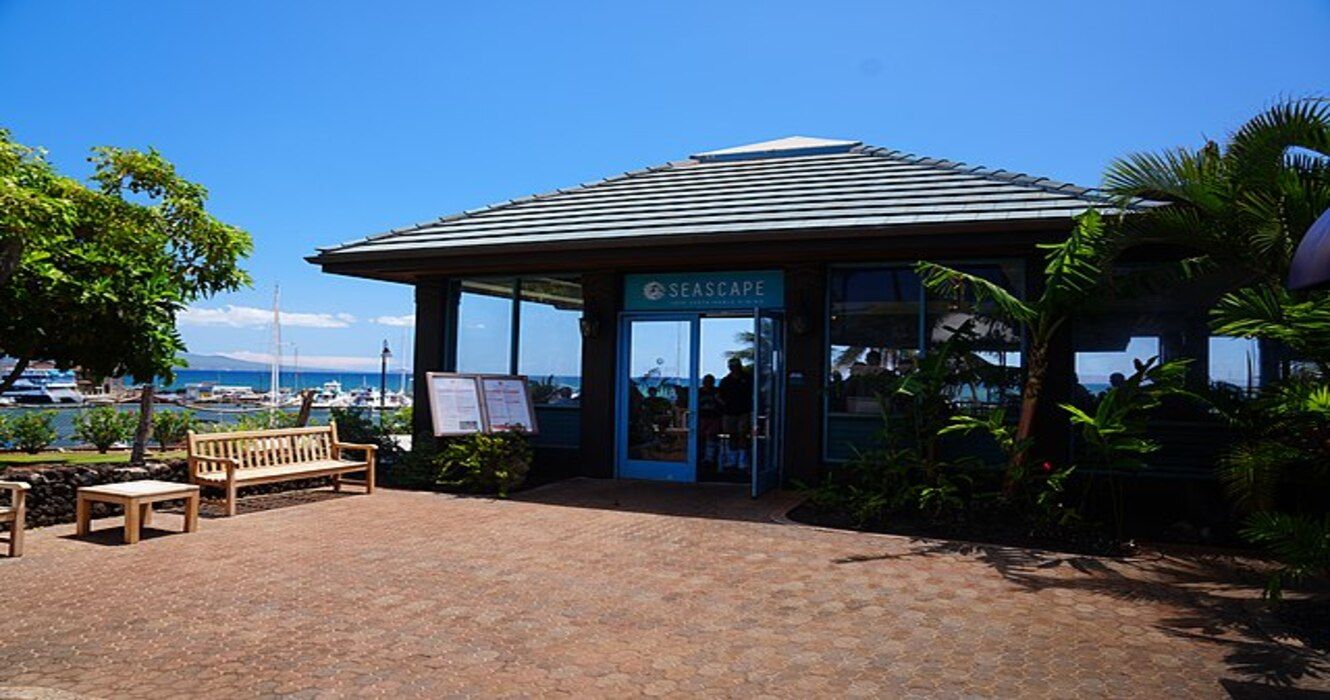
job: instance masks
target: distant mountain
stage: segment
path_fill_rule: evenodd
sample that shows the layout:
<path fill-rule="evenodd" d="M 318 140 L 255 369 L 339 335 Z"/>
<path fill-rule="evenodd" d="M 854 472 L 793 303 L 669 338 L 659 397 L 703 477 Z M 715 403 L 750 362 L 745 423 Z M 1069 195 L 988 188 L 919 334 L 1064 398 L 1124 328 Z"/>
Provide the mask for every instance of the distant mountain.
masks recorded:
<path fill-rule="evenodd" d="M 272 368 L 269 364 L 236 359 L 220 355 L 188 353 L 182 353 L 181 357 L 187 364 L 187 369 L 211 371 L 268 371 Z"/>
<path fill-rule="evenodd" d="M 189 363 L 189 367 L 177 367 L 177 369 L 212 371 L 270 371 L 274 368 L 266 362 L 255 362 L 248 359 L 240 359 L 230 358 L 225 355 L 206 355 L 195 353 L 182 353 L 181 357 Z M 342 371 L 349 374 L 354 374 L 361 370 L 340 370 L 327 367 L 307 367 L 303 365 L 296 367 L 292 365 L 282 365 L 282 371 Z"/>

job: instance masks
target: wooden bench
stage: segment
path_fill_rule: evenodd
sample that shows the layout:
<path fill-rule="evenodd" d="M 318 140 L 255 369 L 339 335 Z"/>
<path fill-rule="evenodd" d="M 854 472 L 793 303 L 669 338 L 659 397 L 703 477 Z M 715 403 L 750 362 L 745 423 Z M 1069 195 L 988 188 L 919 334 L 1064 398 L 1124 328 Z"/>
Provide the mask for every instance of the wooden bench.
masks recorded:
<path fill-rule="evenodd" d="M 338 440 L 335 421 L 326 426 L 233 432 L 203 433 L 189 432 L 187 441 L 190 482 L 203 486 L 225 488 L 228 517 L 236 513 L 236 490 L 241 486 L 331 476 L 335 490 L 340 491 L 343 482 L 363 485 L 367 494 L 374 491 L 376 445 L 343 443 Z M 364 471 L 365 481 L 342 480 L 342 474 Z M 344 451 L 360 451 L 364 459 L 347 459 Z"/>
<path fill-rule="evenodd" d="M 9 557 L 22 557 L 25 525 L 25 503 L 26 493 L 30 488 L 29 483 L 0 481 L 0 491 L 10 491 L 10 506 L 0 506 L 0 523 L 10 522 L 9 545 Z"/>

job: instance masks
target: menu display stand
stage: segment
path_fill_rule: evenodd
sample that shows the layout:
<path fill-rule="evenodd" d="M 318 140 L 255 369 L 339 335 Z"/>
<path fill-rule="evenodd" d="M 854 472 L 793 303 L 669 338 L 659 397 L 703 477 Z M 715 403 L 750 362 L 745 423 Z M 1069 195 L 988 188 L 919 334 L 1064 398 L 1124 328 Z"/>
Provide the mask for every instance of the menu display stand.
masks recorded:
<path fill-rule="evenodd" d="M 522 375 L 494 375 L 484 374 L 431 372 L 426 375 L 434 435 L 444 437 L 515 430 L 531 434 L 538 433 L 538 426 L 529 388 L 527 377 Z"/>

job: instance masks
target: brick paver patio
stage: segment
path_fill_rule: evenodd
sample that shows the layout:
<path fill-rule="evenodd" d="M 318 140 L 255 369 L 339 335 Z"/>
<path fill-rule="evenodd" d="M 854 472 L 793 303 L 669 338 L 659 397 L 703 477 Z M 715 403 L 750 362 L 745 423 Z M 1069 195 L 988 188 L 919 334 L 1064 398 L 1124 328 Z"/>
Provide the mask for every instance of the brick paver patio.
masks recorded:
<path fill-rule="evenodd" d="M 732 488 L 623 484 L 580 480 L 549 485 L 508 502 L 386 490 L 370 497 L 310 492 L 289 508 L 281 498 L 252 503 L 239 518 L 204 519 L 196 535 L 175 534 L 178 515 L 159 515 L 161 529 L 136 546 L 121 546 L 115 530 L 76 540 L 72 525 L 31 531 L 26 558 L 0 562 L 0 697 L 42 689 L 104 697 L 146 696 L 361 695 L 405 696 L 492 695 L 824 696 L 1265 697 L 1296 689 L 1330 689 L 1326 658 L 1258 620 L 1247 600 L 1256 581 L 1222 557 L 1145 556 L 1131 563 L 821 530 L 770 521 L 789 501 L 779 494 L 754 503 Z"/>

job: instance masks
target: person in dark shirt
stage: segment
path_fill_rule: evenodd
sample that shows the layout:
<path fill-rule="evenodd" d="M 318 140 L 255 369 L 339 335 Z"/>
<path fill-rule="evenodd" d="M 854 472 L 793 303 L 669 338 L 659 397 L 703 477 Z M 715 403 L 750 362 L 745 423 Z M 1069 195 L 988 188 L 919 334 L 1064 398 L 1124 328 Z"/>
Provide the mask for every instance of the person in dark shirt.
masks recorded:
<path fill-rule="evenodd" d="M 708 469 L 715 469 L 718 462 L 718 436 L 722 429 L 720 401 L 715 376 L 707 373 L 703 378 L 698 391 L 698 431 L 702 448 L 702 463 Z"/>
<path fill-rule="evenodd" d="M 731 455 L 737 462 L 744 462 L 747 442 L 750 438 L 754 386 L 751 374 L 745 369 L 741 360 L 736 357 L 728 361 L 729 373 L 720 381 L 718 393 L 721 404 L 722 433 L 728 436 L 728 445 L 735 454 Z M 736 464 L 740 469 L 745 468 L 743 464 Z"/>

